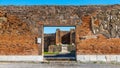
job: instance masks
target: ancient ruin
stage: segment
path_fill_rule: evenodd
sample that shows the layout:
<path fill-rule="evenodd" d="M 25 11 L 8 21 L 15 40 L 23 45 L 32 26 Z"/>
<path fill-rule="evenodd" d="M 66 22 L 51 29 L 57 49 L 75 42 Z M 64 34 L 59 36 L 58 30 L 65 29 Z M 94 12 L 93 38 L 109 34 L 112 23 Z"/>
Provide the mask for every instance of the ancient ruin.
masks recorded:
<path fill-rule="evenodd" d="M 46 51 L 50 51 L 50 52 L 54 51 L 52 50 L 55 46 L 57 51 L 57 49 L 60 51 L 59 49 L 61 49 L 61 45 L 67 44 L 68 45 L 75 45 L 75 29 L 71 29 L 70 31 L 63 31 L 59 29 L 57 29 L 55 33 L 49 34 L 44 34 L 44 43 L 45 41 L 44 46 L 44 50 Z"/>
<path fill-rule="evenodd" d="M 34 5 L 36 6 L 0 6 L 0 55 L 42 55 L 42 52 L 44 48 L 44 43 L 43 27 L 46 26 L 74 26 L 76 27 L 75 32 L 75 39 L 76 51 L 77 55 L 86 54 L 120 54 L 120 38 L 119 40 L 120 34 L 120 25 L 119 21 L 120 11 L 120 5 L 106 5 L 104 6 L 100 5 L 92 6 L 94 5 L 88 6 L 38 6 Z M 36 42 L 37 38 L 42 38 L 41 43 L 37 44 L 39 43 Z M 62 40 L 55 40 L 57 41 L 52 43 L 60 44 L 60 41 Z M 63 37 L 69 39 L 70 41 L 72 40 L 67 37 Z M 62 43 L 66 43 L 67 41 L 66 42 L 62 42 Z M 58 38 L 60 37 L 55 37 Z"/>

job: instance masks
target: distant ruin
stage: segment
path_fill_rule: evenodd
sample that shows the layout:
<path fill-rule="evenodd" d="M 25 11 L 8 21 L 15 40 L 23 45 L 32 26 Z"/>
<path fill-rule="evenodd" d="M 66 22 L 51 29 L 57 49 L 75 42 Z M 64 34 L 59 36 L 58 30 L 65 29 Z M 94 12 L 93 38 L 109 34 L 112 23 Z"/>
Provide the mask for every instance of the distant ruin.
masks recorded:
<path fill-rule="evenodd" d="M 63 31 L 59 29 L 57 29 L 55 33 L 49 34 L 44 34 L 44 43 L 45 41 L 44 45 L 44 49 L 45 51 L 49 51 L 49 47 L 50 45 L 54 45 L 58 46 L 64 44 L 74 45 L 73 44 L 75 45 L 75 29 L 71 29 L 70 31 Z"/>

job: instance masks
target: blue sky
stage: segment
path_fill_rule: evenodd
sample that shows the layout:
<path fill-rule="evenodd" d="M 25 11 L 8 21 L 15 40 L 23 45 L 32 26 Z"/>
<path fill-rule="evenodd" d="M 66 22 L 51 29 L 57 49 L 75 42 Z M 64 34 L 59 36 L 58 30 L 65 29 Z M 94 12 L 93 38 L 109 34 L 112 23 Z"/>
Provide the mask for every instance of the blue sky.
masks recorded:
<path fill-rule="evenodd" d="M 61 30 L 66 31 L 70 31 L 70 29 L 75 29 L 75 27 L 44 27 L 44 33 L 48 34 L 51 33 L 55 33 L 57 31 L 55 30 L 59 28 Z"/>
<path fill-rule="evenodd" d="M 0 0 L 0 5 L 97 5 L 104 4 L 102 5 L 115 4 L 120 4 L 120 0 Z"/>

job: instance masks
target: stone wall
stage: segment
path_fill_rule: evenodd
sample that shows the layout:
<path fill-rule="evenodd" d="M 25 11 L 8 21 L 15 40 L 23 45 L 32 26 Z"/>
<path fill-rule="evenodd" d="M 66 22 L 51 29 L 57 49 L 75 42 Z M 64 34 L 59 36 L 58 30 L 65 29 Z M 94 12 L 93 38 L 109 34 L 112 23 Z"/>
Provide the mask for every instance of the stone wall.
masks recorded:
<path fill-rule="evenodd" d="M 69 31 L 63 31 L 58 29 L 56 32 L 56 45 L 66 44 L 70 44 L 75 43 L 75 31 L 76 30 L 72 29 Z"/>
<path fill-rule="evenodd" d="M 119 26 L 120 28 L 119 23 L 120 25 L 119 20 L 119 12 L 120 12 L 118 7 L 120 7 L 120 6 L 115 5 L 117 6 L 112 6 L 105 9 L 100 10 L 102 11 L 96 10 L 99 12 L 95 14 L 84 15 L 82 18 L 82 23 L 81 25 L 77 25 L 76 28 L 76 40 L 77 50 L 77 54 L 103 54 L 101 55 L 106 54 L 120 54 L 119 51 L 120 53 L 119 49 L 120 47 L 119 30 Z"/>
<path fill-rule="evenodd" d="M 76 26 L 75 41 L 77 49 L 77 54 L 120 54 L 119 51 L 120 44 L 119 35 L 119 12 L 120 14 L 119 9 L 120 5 L 112 5 L 102 6 L 98 5 L 96 6 L 0 6 L 0 37 L 3 38 L 3 39 L 0 40 L 1 44 L 0 50 L 0 54 L 9 55 L 13 54 L 14 55 L 36 55 L 41 54 L 42 50 L 42 43 L 38 45 L 36 42 L 36 38 L 38 38 L 38 37 L 43 39 L 43 26 Z M 5 38 L 7 39 L 4 40 L 4 38 Z M 25 39 L 24 37 L 25 35 Z"/>
<path fill-rule="evenodd" d="M 48 52 L 50 44 L 51 45 L 55 45 L 56 41 L 56 37 L 55 33 L 51 33 L 53 34 L 44 34 L 44 51 L 47 52 Z"/>
<path fill-rule="evenodd" d="M 36 41 L 38 37 L 41 37 L 42 30 L 38 30 L 41 29 L 41 25 L 33 24 L 32 24 L 29 22 L 25 21 L 20 18 L 19 19 L 19 15 L 10 13 L 11 11 L 8 12 L 7 9 L 4 9 L 0 8 L 0 55 L 39 55 L 37 54 L 41 55 L 42 49 L 42 48 L 40 45 L 39 47 Z"/>
<path fill-rule="evenodd" d="M 63 31 L 58 29 L 56 32 L 56 43 L 57 45 L 66 44 L 70 44 L 70 32 L 68 31 Z"/>

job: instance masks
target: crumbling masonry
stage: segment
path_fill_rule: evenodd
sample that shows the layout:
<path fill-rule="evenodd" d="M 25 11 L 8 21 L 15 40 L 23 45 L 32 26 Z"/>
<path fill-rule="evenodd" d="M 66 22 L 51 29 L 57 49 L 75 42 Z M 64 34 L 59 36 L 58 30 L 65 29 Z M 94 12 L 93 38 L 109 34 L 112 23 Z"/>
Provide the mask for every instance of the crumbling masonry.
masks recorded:
<path fill-rule="evenodd" d="M 102 6 L 96 5 L 98 6 L 0 6 L 0 55 L 41 55 L 42 53 L 43 45 L 44 47 L 43 40 L 44 40 L 43 29 L 44 26 L 74 26 L 76 27 L 75 32 L 75 39 L 76 49 L 77 55 L 84 54 L 120 54 L 120 38 L 119 40 L 120 34 L 120 9 L 120 5 L 114 5 Z M 38 44 L 36 41 L 38 37 L 42 39 L 42 42 Z"/>

